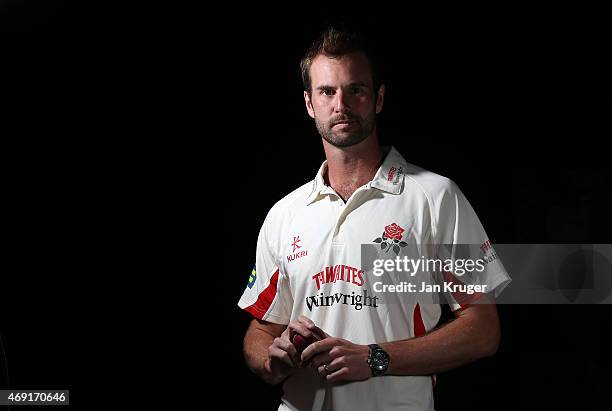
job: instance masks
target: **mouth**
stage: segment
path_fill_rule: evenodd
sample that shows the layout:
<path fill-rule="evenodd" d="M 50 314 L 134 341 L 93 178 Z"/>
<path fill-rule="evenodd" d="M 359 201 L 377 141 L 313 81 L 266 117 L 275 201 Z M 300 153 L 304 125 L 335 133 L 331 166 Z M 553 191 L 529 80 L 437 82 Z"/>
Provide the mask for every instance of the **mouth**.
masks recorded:
<path fill-rule="evenodd" d="M 346 120 L 348 121 L 342 121 L 334 123 L 332 127 L 339 126 L 346 126 L 350 125 L 354 123 L 354 121 Z"/>

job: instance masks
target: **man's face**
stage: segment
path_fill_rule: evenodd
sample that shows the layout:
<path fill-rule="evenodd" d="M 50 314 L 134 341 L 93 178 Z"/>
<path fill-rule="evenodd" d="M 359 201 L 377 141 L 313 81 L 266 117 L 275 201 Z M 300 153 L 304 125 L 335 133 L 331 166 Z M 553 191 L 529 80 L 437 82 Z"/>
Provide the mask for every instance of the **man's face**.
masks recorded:
<path fill-rule="evenodd" d="M 378 98 L 373 89 L 371 69 L 367 58 L 361 53 L 353 53 L 337 58 L 330 58 L 320 54 L 311 63 L 310 74 L 312 89 L 311 97 L 304 91 L 304 96 L 309 115 L 315 120 L 316 127 L 323 138 L 329 143 L 337 147 L 348 147 L 359 143 L 371 135 L 375 128 L 375 115 L 381 111 L 385 86 L 381 87 Z"/>

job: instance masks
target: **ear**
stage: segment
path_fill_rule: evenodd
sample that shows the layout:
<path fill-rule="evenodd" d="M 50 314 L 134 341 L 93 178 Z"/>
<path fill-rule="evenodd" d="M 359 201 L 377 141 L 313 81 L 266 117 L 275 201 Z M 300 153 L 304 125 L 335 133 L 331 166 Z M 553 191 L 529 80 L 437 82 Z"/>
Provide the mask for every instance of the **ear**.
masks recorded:
<path fill-rule="evenodd" d="M 314 119 L 315 118 L 315 114 L 313 106 L 312 107 L 312 102 L 309 95 L 307 91 L 304 91 L 304 97 L 307 111 L 310 117 Z"/>
<path fill-rule="evenodd" d="M 376 103 L 376 114 L 378 114 L 382 111 L 384 100 L 385 89 L 385 85 L 381 84 L 378 91 Z"/>

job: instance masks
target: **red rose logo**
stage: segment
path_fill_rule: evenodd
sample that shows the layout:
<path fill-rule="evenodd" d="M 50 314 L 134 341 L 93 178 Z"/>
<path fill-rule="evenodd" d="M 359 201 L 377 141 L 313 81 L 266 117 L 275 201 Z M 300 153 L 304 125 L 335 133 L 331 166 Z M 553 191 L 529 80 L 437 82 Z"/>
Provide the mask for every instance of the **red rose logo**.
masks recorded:
<path fill-rule="evenodd" d="M 392 248 L 395 254 L 399 255 L 401 248 L 407 247 L 408 243 L 404 241 L 401 241 L 405 230 L 401 227 L 395 223 L 386 226 L 382 236 L 377 238 L 372 241 L 375 243 L 380 244 L 382 250 L 386 250 L 387 254 Z"/>
<path fill-rule="evenodd" d="M 387 238 L 401 240 L 403 234 L 405 230 L 399 226 L 395 223 L 392 224 L 385 227 L 385 233 Z"/>

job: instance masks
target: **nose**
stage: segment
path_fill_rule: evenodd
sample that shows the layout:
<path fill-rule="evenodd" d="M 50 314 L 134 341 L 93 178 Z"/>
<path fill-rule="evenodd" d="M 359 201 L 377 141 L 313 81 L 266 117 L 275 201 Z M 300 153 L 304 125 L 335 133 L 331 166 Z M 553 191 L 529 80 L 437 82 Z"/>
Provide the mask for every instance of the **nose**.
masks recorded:
<path fill-rule="evenodd" d="M 348 95 L 341 90 L 336 91 L 336 99 L 334 107 L 335 111 L 339 113 L 346 111 L 349 107 L 348 102 Z"/>

